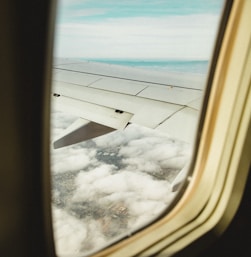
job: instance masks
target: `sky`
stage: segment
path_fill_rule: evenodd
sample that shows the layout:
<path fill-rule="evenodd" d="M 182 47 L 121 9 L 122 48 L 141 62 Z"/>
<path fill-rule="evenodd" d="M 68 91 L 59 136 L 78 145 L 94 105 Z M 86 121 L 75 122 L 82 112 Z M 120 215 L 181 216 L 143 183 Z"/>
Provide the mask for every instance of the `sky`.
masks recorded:
<path fill-rule="evenodd" d="M 133 59 L 166 59 L 171 60 L 175 59 L 184 60 L 209 60 L 213 46 L 215 35 L 221 9 L 222 1 L 216 0 L 210 1 L 191 0 L 193 1 L 178 0 L 174 1 L 166 0 L 123 0 L 119 1 L 113 0 L 102 1 L 96 0 L 61 0 L 59 4 L 56 29 L 55 46 L 55 57 L 94 58 L 107 58 L 112 59 L 116 58 Z"/>

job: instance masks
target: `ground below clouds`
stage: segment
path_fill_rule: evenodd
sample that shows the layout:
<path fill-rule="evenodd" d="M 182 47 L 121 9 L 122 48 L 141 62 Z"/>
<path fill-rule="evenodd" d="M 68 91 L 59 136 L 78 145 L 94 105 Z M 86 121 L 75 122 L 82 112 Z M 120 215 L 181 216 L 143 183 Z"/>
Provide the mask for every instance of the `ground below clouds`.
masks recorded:
<path fill-rule="evenodd" d="M 103 247 L 117 238 L 130 234 L 137 229 L 150 222 L 164 211 L 176 195 L 170 189 L 170 185 L 176 176 L 189 160 L 190 154 L 190 147 L 184 143 L 142 127 L 132 125 L 123 131 L 117 131 L 101 137 L 71 146 L 51 151 L 52 161 L 52 200 L 54 229 L 56 248 L 59 255 L 90 252 Z M 52 115 L 52 138 L 54 138 L 73 121 L 74 117 L 55 111 Z"/>

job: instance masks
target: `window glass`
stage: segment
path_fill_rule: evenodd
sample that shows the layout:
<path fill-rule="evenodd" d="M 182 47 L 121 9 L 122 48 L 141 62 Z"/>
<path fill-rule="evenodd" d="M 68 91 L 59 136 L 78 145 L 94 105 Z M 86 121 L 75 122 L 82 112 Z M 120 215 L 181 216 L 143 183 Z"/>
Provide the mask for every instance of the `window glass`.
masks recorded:
<path fill-rule="evenodd" d="M 60 0 L 58 6 L 55 39 L 52 97 L 52 111 L 51 115 L 52 141 L 51 154 L 53 223 L 57 255 L 82 253 L 87 254 L 100 249 L 120 238 L 127 236 L 158 218 L 170 205 L 179 191 L 181 183 L 185 181 L 193 149 L 193 145 L 206 78 L 221 12 L 223 1 L 171 0 L 160 1 L 130 0 L 121 1 L 109 0 L 105 1 L 91 0 Z"/>

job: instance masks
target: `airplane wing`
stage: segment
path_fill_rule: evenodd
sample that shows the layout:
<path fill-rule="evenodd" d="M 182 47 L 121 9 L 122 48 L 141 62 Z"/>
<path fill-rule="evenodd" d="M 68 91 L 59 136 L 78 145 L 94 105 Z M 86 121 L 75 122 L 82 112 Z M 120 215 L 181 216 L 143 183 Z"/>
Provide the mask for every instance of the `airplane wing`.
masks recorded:
<path fill-rule="evenodd" d="M 187 142 L 193 142 L 196 129 L 201 100 L 203 95 L 202 88 L 205 78 L 199 75 L 190 76 L 152 71 L 148 71 L 141 69 L 86 61 L 82 62 L 64 59 L 55 61 L 53 79 L 53 104 L 61 110 L 79 117 L 58 139 L 54 141 L 54 148 L 58 148 L 92 138 L 112 131 L 118 129 L 124 129 L 128 124 L 133 123 L 157 130 L 168 134 Z"/>

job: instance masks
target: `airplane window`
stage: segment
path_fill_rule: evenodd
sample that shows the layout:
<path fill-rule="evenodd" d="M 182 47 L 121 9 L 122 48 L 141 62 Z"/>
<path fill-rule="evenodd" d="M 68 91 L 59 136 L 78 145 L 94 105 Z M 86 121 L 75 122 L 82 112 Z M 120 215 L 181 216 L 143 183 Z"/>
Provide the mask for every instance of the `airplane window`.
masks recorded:
<path fill-rule="evenodd" d="M 181 184 L 185 182 L 192 154 L 203 93 L 221 12 L 224 1 L 175 0 L 159 1 L 115 1 L 61 0 L 58 4 L 54 54 L 51 121 L 52 133 L 51 155 L 53 224 L 57 255 L 76 254 L 88 254 L 103 248 L 119 239 L 130 235 L 153 221 L 165 212 L 180 191 Z"/>

